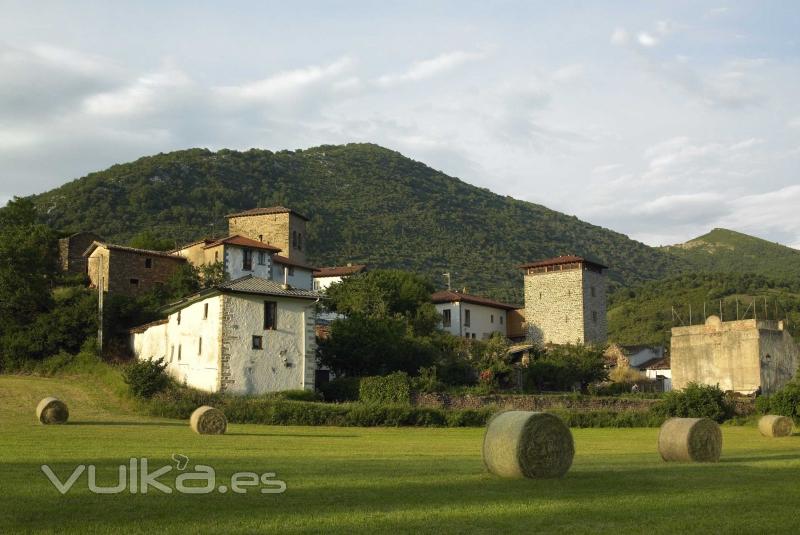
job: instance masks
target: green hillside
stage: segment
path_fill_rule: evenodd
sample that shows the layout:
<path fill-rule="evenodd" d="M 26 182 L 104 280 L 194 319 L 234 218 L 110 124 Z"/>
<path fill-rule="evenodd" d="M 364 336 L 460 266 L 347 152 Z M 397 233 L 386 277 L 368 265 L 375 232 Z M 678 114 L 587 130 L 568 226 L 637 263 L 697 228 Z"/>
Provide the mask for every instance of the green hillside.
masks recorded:
<path fill-rule="evenodd" d="M 691 266 L 697 271 L 720 272 L 757 273 L 780 279 L 800 278 L 800 250 L 730 230 L 717 228 L 706 234 L 682 244 L 660 248 Z"/>
<path fill-rule="evenodd" d="M 245 152 L 193 149 L 146 157 L 91 174 L 34 198 L 53 226 L 63 230 L 92 230 L 115 242 L 124 242 L 145 229 L 181 243 L 226 230 L 225 213 L 283 203 L 309 216 L 310 261 L 320 266 L 356 261 L 376 267 L 395 267 L 418 271 L 441 283 L 441 272 L 452 272 L 454 285 L 512 302 L 522 303 L 522 273 L 514 267 L 523 262 L 561 254 L 576 254 L 591 257 L 611 266 L 611 278 L 618 284 L 631 285 L 677 272 L 682 261 L 664 251 L 656 250 L 617 233 L 535 204 L 492 193 L 449 176 L 391 150 L 369 144 L 323 146 L 305 150 L 273 152 L 253 149 Z"/>
<path fill-rule="evenodd" d="M 720 301 L 722 308 L 722 316 L 725 321 L 746 318 L 786 319 L 791 333 L 797 338 L 800 334 L 800 278 L 789 281 L 780 281 L 759 275 L 732 273 L 690 273 L 646 283 L 634 289 L 620 289 L 611 296 L 608 310 L 609 340 L 626 345 L 649 344 L 668 344 L 671 327 L 690 324 L 701 324 L 704 320 L 704 314 L 720 316 Z M 673 308 L 676 314 L 673 318 Z"/>

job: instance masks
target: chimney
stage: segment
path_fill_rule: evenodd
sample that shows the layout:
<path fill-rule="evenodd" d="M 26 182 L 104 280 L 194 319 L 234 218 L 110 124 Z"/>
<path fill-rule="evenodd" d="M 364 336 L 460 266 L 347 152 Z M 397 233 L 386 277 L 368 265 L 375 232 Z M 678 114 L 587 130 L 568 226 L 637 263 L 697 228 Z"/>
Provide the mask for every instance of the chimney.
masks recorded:
<path fill-rule="evenodd" d="M 284 281 L 282 287 L 285 290 L 290 288 L 290 286 L 288 283 L 288 266 L 284 265 L 283 267 L 284 273 Z"/>

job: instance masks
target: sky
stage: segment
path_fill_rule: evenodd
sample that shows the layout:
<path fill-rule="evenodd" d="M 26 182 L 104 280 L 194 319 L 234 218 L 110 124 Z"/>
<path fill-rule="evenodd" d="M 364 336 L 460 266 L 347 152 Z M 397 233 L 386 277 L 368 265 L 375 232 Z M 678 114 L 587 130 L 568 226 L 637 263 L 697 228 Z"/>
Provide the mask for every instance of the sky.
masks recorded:
<path fill-rule="evenodd" d="M 12 197 L 41 192 L 108 166 L 151 154 L 192 147 L 283 150 L 352 142 L 374 142 L 475 185 L 550 207 L 655 246 L 682 242 L 721 226 L 800 248 L 800 3 L 791 1 L 545 2 L 530 1 L 384 2 L 64 2 L 0 1 L 0 206 Z"/>

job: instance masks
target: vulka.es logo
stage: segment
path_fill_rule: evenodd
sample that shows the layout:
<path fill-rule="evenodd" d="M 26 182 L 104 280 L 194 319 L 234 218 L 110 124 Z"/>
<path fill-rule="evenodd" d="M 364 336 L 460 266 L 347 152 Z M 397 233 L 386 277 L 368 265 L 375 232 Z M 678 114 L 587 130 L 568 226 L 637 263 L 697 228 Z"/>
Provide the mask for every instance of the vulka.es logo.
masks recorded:
<path fill-rule="evenodd" d="M 276 478 L 276 472 L 267 472 L 260 474 L 253 472 L 237 472 L 230 477 L 230 488 L 225 485 L 217 486 L 215 468 L 205 465 L 193 465 L 193 471 L 181 473 L 174 479 L 174 488 L 165 484 L 160 478 L 165 478 L 174 470 L 172 465 L 161 466 L 151 471 L 147 458 L 130 458 L 129 463 L 118 466 L 118 478 L 113 486 L 98 486 L 96 465 L 78 465 L 63 482 L 48 465 L 41 465 L 41 471 L 61 494 L 69 492 L 85 472 L 89 491 L 96 494 L 119 494 L 127 491 L 132 494 L 147 494 L 150 488 L 170 495 L 173 491 L 184 494 L 208 494 L 214 492 L 225 493 L 229 490 L 238 494 L 246 494 L 248 490 L 258 488 L 262 494 L 283 494 L 287 488 L 285 482 Z M 179 473 L 188 468 L 189 458 L 181 454 L 173 454 L 171 459 L 175 462 Z"/>

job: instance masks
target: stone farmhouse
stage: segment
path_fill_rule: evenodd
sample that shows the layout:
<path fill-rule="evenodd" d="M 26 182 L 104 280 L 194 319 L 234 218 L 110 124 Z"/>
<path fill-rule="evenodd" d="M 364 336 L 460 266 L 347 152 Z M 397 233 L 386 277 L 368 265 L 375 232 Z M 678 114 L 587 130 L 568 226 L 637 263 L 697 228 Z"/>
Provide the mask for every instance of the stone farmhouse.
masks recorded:
<path fill-rule="evenodd" d="M 516 310 L 515 306 L 503 303 L 486 298 L 452 290 L 445 290 L 434 293 L 431 298 L 437 310 L 442 316 L 441 327 L 446 331 L 456 336 L 472 339 L 484 340 L 490 338 L 493 334 L 498 333 L 504 336 L 508 336 L 508 314 Z"/>
<path fill-rule="evenodd" d="M 524 272 L 525 318 L 529 340 L 542 344 L 592 343 L 605 343 L 607 338 L 606 293 L 607 289 L 606 266 L 577 256 L 559 256 L 522 265 Z"/>
<path fill-rule="evenodd" d="M 763 393 L 771 393 L 781 388 L 792 378 L 800 363 L 800 351 L 782 321 L 748 319 L 722 322 L 718 316 L 709 316 L 704 324 L 678 327 L 672 329 L 670 356 L 673 388 L 684 388 L 690 381 L 719 386 L 722 390 L 750 394 L 760 389 Z"/>
<path fill-rule="evenodd" d="M 102 283 L 102 291 L 114 294 L 134 296 L 147 292 L 160 285 L 166 284 L 177 269 L 186 263 L 186 258 L 164 252 L 139 249 L 95 241 L 83 252 L 87 262 L 87 273 L 91 287 L 98 288 Z"/>

